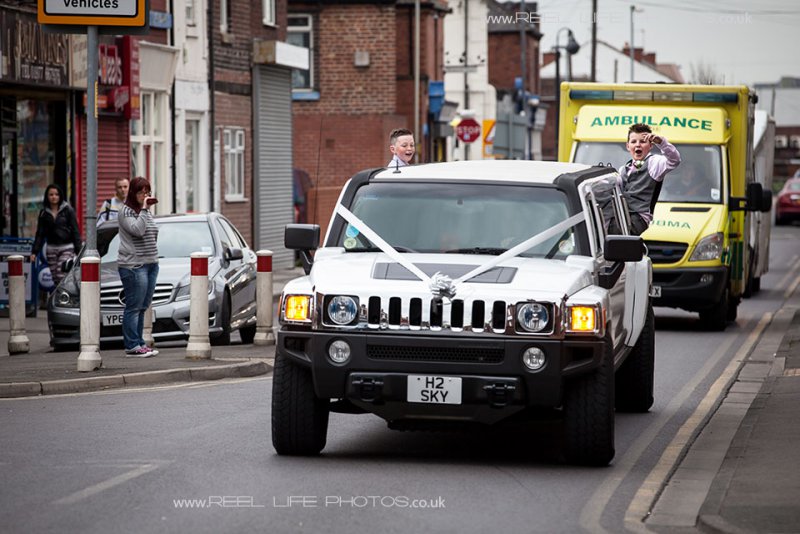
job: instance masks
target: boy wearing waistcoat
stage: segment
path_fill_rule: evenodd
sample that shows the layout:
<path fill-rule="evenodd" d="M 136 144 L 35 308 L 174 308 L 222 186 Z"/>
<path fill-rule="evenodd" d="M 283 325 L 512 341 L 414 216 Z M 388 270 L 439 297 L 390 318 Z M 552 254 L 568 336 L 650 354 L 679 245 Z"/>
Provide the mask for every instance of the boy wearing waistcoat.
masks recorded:
<path fill-rule="evenodd" d="M 627 203 L 631 221 L 631 234 L 641 235 L 652 221 L 652 215 L 665 175 L 677 167 L 681 161 L 680 152 L 663 137 L 653 134 L 651 128 L 646 124 L 633 124 L 629 129 L 626 147 L 632 158 L 624 165 L 619 170 L 623 195 Z M 653 143 L 659 146 L 662 154 L 650 154 Z"/>

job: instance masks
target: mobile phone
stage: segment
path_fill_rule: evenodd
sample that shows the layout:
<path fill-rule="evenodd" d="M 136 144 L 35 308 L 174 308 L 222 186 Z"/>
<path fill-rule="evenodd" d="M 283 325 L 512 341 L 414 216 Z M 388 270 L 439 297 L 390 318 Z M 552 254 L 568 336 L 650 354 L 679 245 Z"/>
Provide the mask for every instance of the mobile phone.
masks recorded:
<path fill-rule="evenodd" d="M 148 197 L 146 200 L 147 205 L 153 205 L 158 203 L 158 199 L 154 197 Z"/>

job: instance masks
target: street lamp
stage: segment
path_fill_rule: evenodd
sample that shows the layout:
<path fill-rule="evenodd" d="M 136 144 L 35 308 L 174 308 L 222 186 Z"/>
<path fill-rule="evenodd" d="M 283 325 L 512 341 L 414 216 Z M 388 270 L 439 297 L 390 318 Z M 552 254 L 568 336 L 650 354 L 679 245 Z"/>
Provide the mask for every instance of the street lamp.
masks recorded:
<path fill-rule="evenodd" d="M 555 68 L 556 72 L 555 85 L 555 107 L 556 111 L 555 122 L 555 138 L 556 160 L 558 159 L 559 131 L 560 115 L 560 85 L 561 81 L 560 72 L 560 50 L 563 48 L 567 52 L 569 56 L 573 55 L 579 51 L 580 46 L 575 39 L 572 30 L 566 27 L 562 27 L 556 34 L 556 43 L 554 48 L 555 56 Z M 560 35 L 566 29 L 568 37 L 566 45 L 560 45 Z M 569 77 L 571 81 L 571 66 L 569 69 Z"/>

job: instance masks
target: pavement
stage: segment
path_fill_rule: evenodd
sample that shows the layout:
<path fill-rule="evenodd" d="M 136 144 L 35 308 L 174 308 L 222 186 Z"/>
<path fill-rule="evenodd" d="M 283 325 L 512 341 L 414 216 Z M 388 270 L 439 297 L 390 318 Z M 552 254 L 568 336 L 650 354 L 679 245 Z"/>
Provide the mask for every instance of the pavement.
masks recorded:
<path fill-rule="evenodd" d="M 663 457 L 672 455 L 659 479 L 657 465 L 638 492 L 647 498 L 635 498 L 626 516 L 626 525 L 634 529 L 662 533 L 707 532 L 733 534 L 760 533 L 800 533 L 800 291 L 796 280 L 788 292 L 784 306 L 766 319 L 751 352 L 741 361 L 732 361 L 729 374 L 723 373 L 722 395 L 696 432 L 681 445 L 669 446 Z M 255 376 L 271 373 L 275 346 L 244 345 L 234 340 L 230 346 L 213 346 L 211 360 L 193 360 L 185 358 L 185 342 L 159 345 L 159 355 L 152 358 L 125 358 L 122 349 L 102 350 L 103 368 L 90 372 L 77 372 L 77 351 L 56 353 L 50 347 L 45 313 L 41 310 L 37 317 L 25 320 L 31 349 L 27 354 L 8 356 L 9 321 L 0 318 L 0 398 L 72 393 L 157 384 Z M 288 280 L 302 275 L 302 268 L 273 272 L 275 298 Z"/>
<path fill-rule="evenodd" d="M 30 352 L 23 354 L 9 355 L 8 344 L 10 326 L 8 317 L 0 319 L 0 398 L 4 398 L 84 392 L 124 387 L 152 385 L 174 382 L 185 382 L 256 376 L 271 373 L 275 345 L 258 346 L 242 344 L 237 333 L 232 334 L 232 343 L 228 346 L 212 346 L 211 359 L 186 359 L 186 342 L 170 342 L 158 343 L 159 355 L 149 358 L 126 358 L 122 347 L 110 348 L 101 347 L 102 367 L 96 371 L 80 372 L 76 369 L 79 350 L 56 352 L 50 347 L 46 311 L 39 309 L 36 318 L 26 318 L 26 332 L 30 342 Z M 286 282 L 303 275 L 302 268 L 273 271 L 273 297 L 276 302 Z M 273 317 L 273 329 L 277 330 L 277 316 Z"/>

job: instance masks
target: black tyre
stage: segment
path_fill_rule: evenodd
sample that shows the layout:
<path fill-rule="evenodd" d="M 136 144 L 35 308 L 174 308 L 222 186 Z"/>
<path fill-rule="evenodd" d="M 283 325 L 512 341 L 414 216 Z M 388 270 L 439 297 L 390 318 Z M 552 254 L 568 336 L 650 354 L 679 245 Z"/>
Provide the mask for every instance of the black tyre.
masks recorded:
<path fill-rule="evenodd" d="M 617 371 L 615 378 L 615 398 L 617 410 L 626 412 L 643 413 L 648 411 L 654 402 L 653 392 L 654 387 L 655 345 L 655 323 L 652 305 L 649 305 L 645 324 L 635 345 L 625 361 Z"/>
<path fill-rule="evenodd" d="M 224 345 L 230 345 L 231 337 L 231 305 L 229 292 L 225 291 L 224 295 L 222 308 L 219 312 L 221 319 L 222 332 L 216 336 L 210 339 L 210 343 L 215 346 Z"/>
<path fill-rule="evenodd" d="M 613 358 L 611 341 L 607 339 L 604 357 L 600 366 L 595 372 L 580 376 L 567 383 L 564 398 L 565 456 L 567 461 L 575 464 L 599 466 L 607 465 L 615 455 L 614 440 L 614 375 Z"/>
<path fill-rule="evenodd" d="M 728 321 L 729 307 L 729 291 L 727 288 L 723 293 L 722 300 L 713 307 L 707 310 L 703 310 L 699 312 L 701 322 L 707 330 L 716 331 L 723 331 L 726 327 Z"/>
<path fill-rule="evenodd" d="M 252 344 L 256 333 L 256 325 L 249 326 L 243 327 L 239 329 L 239 333 L 243 344 Z"/>
<path fill-rule="evenodd" d="M 761 277 L 754 277 L 753 280 L 752 293 L 754 294 L 760 292 L 761 288 Z"/>
<path fill-rule="evenodd" d="M 277 353 L 273 377 L 272 410 L 272 442 L 277 453 L 283 455 L 301 455 L 305 456 L 316 455 L 325 447 L 329 415 L 329 400 L 317 398 L 314 392 L 311 371 L 293 363 L 285 356 Z"/>

